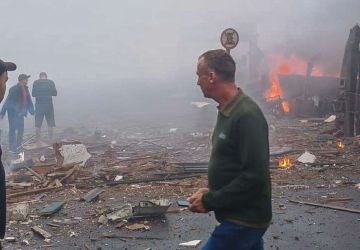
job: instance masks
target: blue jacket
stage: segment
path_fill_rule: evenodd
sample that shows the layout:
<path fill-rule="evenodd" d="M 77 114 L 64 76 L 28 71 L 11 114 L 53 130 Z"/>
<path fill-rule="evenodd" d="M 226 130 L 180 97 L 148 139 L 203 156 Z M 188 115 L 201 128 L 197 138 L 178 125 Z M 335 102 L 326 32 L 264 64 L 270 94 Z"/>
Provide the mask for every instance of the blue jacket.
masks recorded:
<path fill-rule="evenodd" d="M 27 116 L 28 112 L 33 115 L 34 113 L 34 106 L 27 86 L 25 87 L 27 96 L 26 101 L 27 101 L 24 106 L 21 104 L 22 96 L 21 86 L 18 82 L 18 84 L 10 88 L 9 91 L 8 95 L 2 108 L 0 114 L 2 116 L 4 116 L 7 111 L 9 116 L 14 115 L 23 116 Z"/>

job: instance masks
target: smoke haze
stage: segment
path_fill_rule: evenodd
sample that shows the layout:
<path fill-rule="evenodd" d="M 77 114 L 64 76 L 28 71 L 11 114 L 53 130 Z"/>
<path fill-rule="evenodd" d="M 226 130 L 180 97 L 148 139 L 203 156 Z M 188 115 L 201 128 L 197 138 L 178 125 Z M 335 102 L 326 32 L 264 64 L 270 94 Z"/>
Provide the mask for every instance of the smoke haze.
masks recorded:
<path fill-rule="evenodd" d="M 346 41 L 350 30 L 360 19 L 360 0 L 310 0 L 294 1 L 277 0 L 245 1 L 234 0 L 218 1 L 213 0 L 181 1 L 170 0 L 156 1 L 140 0 L 136 1 L 94 0 L 1 0 L 0 7 L 2 11 L 1 20 L 3 30 L 0 42 L 2 59 L 17 62 L 18 70 L 10 75 L 8 87 L 16 83 L 17 75 L 21 73 L 31 74 L 30 83 L 37 79 L 39 72 L 46 71 L 57 85 L 59 96 L 55 98 L 57 117 L 57 123 L 61 125 L 78 124 L 90 117 L 92 122 L 122 120 L 124 116 L 150 114 L 161 116 L 174 113 L 182 104 L 204 99 L 196 85 L 195 67 L 198 55 L 206 50 L 221 47 L 219 37 L 222 30 L 229 27 L 236 28 L 241 39 L 248 31 L 256 33 L 259 46 L 265 53 L 279 52 L 298 55 L 306 60 L 318 54 L 320 62 L 328 73 L 339 71 Z M 243 46 L 239 46 L 231 52 L 237 61 L 244 52 Z"/>

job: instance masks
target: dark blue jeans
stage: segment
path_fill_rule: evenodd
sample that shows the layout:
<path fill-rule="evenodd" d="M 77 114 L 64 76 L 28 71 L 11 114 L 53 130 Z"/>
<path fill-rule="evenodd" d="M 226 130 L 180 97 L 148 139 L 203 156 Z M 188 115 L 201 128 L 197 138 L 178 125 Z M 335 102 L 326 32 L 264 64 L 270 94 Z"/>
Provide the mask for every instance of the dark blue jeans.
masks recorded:
<path fill-rule="evenodd" d="M 18 147 L 22 144 L 23 140 L 24 128 L 24 116 L 22 115 L 14 114 L 12 113 L 8 113 L 9 127 L 9 147 L 11 151 L 16 152 Z"/>
<path fill-rule="evenodd" d="M 202 249 L 203 250 L 264 250 L 264 244 L 262 238 L 267 229 L 261 229 L 251 228 L 239 225 L 234 223 L 228 222 L 223 222 L 218 226 L 216 227 L 211 236 L 206 243 Z"/>

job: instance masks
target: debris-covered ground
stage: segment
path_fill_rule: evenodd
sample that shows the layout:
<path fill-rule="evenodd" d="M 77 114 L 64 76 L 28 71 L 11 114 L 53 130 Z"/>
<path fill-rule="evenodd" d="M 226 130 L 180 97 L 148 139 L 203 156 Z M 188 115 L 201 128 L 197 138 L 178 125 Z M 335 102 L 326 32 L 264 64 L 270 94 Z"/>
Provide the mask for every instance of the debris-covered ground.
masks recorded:
<path fill-rule="evenodd" d="M 207 186 L 206 165 L 210 152 L 211 129 L 204 127 L 201 131 L 187 132 L 174 128 L 162 132 L 140 131 L 97 130 L 93 132 L 82 129 L 68 128 L 58 134 L 58 143 L 62 139 L 69 140 L 55 145 L 37 145 L 29 143 L 24 145 L 24 158 L 16 161 L 4 152 L 4 158 L 8 171 L 7 179 L 9 220 L 4 249 L 186 249 L 178 244 L 201 239 L 195 250 L 203 245 L 216 223 L 213 214 L 193 214 L 177 204 L 178 200 L 184 200 L 198 188 Z M 359 249 L 360 207 L 360 170 L 358 165 L 360 142 L 357 138 L 338 138 L 333 123 L 318 119 L 298 120 L 269 118 L 271 149 L 271 168 L 273 188 L 273 223 L 265 236 L 266 249 Z M 143 201 L 155 203 L 138 204 Z M 279 168 L 279 161 L 284 166 Z"/>

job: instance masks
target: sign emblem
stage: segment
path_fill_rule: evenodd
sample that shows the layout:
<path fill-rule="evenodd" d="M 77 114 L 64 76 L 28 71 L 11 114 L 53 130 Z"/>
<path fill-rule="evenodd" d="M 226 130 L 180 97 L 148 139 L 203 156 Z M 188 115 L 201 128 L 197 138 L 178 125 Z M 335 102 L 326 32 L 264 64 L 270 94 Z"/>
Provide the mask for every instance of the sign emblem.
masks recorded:
<path fill-rule="evenodd" d="M 236 30 L 231 28 L 227 28 L 229 29 L 226 29 L 222 32 L 220 41 L 221 41 L 222 46 L 228 50 L 232 49 L 236 47 L 239 41 L 239 36 Z"/>

